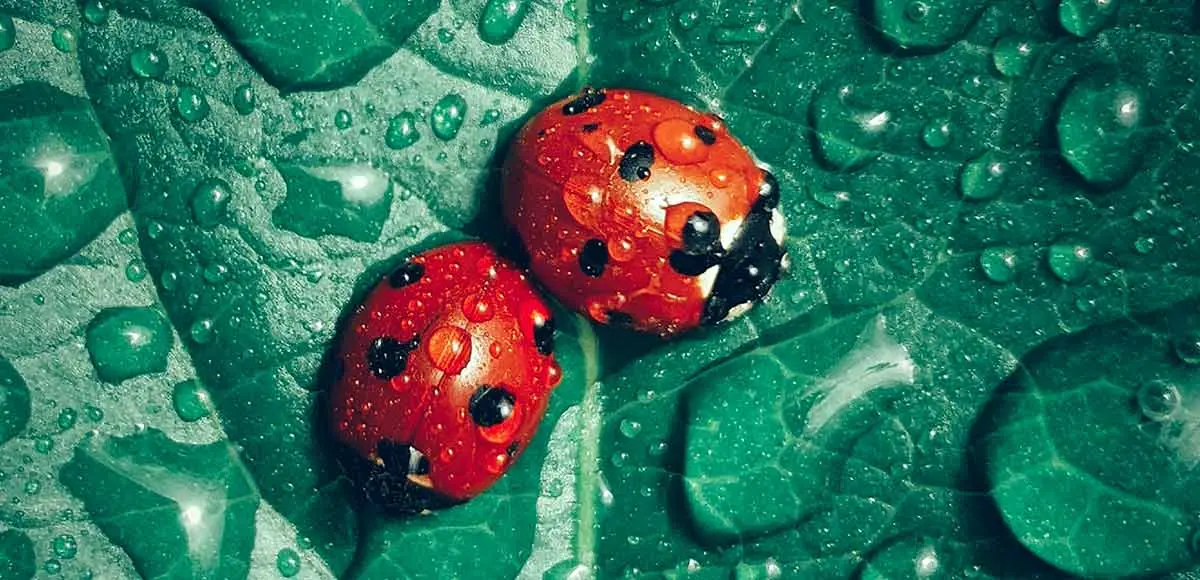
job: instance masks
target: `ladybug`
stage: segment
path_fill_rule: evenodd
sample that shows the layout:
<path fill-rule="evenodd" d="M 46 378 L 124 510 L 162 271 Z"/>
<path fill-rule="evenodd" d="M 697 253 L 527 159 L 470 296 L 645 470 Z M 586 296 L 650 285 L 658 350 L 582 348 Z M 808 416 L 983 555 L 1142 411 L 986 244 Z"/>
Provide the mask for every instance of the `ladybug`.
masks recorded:
<path fill-rule="evenodd" d="M 340 374 L 330 391 L 332 431 L 345 450 L 343 464 L 367 500 L 388 512 L 410 513 L 447 507 L 470 499 L 492 486 L 519 456 L 533 436 L 547 408 L 549 394 L 560 381 L 562 372 L 553 355 L 555 323 L 547 306 L 532 287 L 526 275 L 479 241 L 445 245 L 411 257 L 382 278 L 346 323 L 337 360 Z"/>
<path fill-rule="evenodd" d="M 638 91 L 590 88 L 546 108 L 522 128 L 504 166 L 504 213 L 529 255 L 531 272 L 557 299 L 601 324 L 620 325 L 666 337 L 738 316 L 765 297 L 786 263 L 783 245 L 786 224 L 779 208 L 779 184 L 728 131 L 721 118 L 701 113 L 674 100 Z"/>

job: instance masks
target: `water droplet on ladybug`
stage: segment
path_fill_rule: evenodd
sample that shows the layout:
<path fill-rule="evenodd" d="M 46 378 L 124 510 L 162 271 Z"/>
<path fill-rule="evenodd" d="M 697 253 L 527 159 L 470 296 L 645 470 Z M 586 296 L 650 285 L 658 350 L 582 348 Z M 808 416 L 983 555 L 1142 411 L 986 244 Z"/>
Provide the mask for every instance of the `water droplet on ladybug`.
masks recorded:
<path fill-rule="evenodd" d="M 470 295 L 465 300 L 463 306 L 464 314 L 469 321 L 476 322 L 484 322 L 493 318 L 494 314 L 494 309 L 492 304 L 486 297 L 474 295 Z"/>
<path fill-rule="evenodd" d="M 734 173 L 730 170 L 726 168 L 716 168 L 711 170 L 708 175 L 710 183 L 715 187 L 724 189 L 729 186 L 734 177 Z"/>
<path fill-rule="evenodd" d="M 697 134 L 695 130 L 695 124 L 681 119 L 670 119 L 657 124 L 653 131 L 653 140 L 663 157 L 674 164 L 683 165 L 695 164 L 705 161 L 709 155 L 709 147 Z"/>
<path fill-rule="evenodd" d="M 618 239 L 608 247 L 610 257 L 615 261 L 620 262 L 627 262 L 631 260 L 635 257 L 635 243 L 630 237 L 623 237 Z"/>
<path fill-rule="evenodd" d="M 408 301 L 407 308 L 409 311 L 414 313 L 421 312 L 425 306 L 423 301 L 419 299 L 413 299 Z"/>
<path fill-rule="evenodd" d="M 435 367 L 449 374 L 458 374 L 466 367 L 470 360 L 472 348 L 471 336 L 463 329 L 455 326 L 442 326 L 433 331 L 425 342 L 425 350 Z"/>
<path fill-rule="evenodd" d="M 555 362 L 553 360 L 546 370 L 546 384 L 551 388 L 557 387 L 562 382 L 562 368 Z"/>
<path fill-rule="evenodd" d="M 575 175 L 567 179 L 563 186 L 563 199 L 569 213 L 583 226 L 594 227 L 598 220 L 604 199 L 604 190 L 585 175 Z"/>
<path fill-rule="evenodd" d="M 500 358 L 503 353 L 503 350 L 500 344 L 493 342 L 489 347 L 489 354 L 494 358 Z"/>
<path fill-rule="evenodd" d="M 506 453 L 497 453 L 491 457 L 489 461 L 487 461 L 485 467 L 487 471 L 493 474 L 498 474 L 502 472 L 507 465 L 509 458 Z"/>
<path fill-rule="evenodd" d="M 443 449 L 439 455 L 439 460 L 442 462 L 448 462 L 452 460 L 455 454 L 455 450 L 451 447 L 447 447 Z"/>
<path fill-rule="evenodd" d="M 410 388 L 413 381 L 410 375 L 406 374 L 391 378 L 390 385 L 394 391 L 404 391 Z"/>

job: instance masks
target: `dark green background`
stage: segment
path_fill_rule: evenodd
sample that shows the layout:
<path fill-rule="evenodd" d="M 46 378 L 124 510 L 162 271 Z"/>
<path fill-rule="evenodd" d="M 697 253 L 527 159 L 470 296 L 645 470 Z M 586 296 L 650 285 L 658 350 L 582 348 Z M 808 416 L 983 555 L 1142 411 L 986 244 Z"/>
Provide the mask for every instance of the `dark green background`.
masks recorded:
<path fill-rule="evenodd" d="M 1030 578 L 1200 575 L 1200 54 L 1200 4 L 1190 0 L 746 0 L 85 0 L 0 0 L 0 578 L 589 578 Z M 322 362 L 344 311 L 403 252 L 466 235 L 497 241 L 495 171 L 510 135 L 537 108 L 586 84 L 650 89 L 720 114 L 783 184 L 792 267 L 765 304 L 733 324 L 664 345 L 604 331 L 562 312 L 559 357 L 567 374 L 535 443 L 495 489 L 464 506 L 425 517 L 390 521 L 356 509 L 320 430 Z"/>

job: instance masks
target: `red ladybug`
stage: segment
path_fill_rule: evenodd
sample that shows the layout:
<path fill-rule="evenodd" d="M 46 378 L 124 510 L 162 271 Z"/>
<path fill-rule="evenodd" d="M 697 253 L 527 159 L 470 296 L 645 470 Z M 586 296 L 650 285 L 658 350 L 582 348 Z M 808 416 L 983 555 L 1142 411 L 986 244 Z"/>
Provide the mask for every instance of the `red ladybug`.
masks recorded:
<path fill-rule="evenodd" d="M 444 507 L 465 501 L 490 487 L 518 457 L 533 436 L 545 412 L 550 392 L 560 381 L 561 371 L 553 356 L 554 321 L 545 303 L 534 291 L 525 275 L 482 243 L 468 242 L 443 246 L 412 257 L 382 279 L 348 321 L 339 353 L 342 374 L 331 391 L 333 433 L 350 453 L 345 465 L 368 499 L 388 511 L 411 512 Z"/>
<path fill-rule="evenodd" d="M 504 167 L 505 214 L 529 252 L 532 273 L 561 301 L 602 324 L 615 323 L 667 337 L 700 326 L 711 325 L 740 314 L 765 296 L 779 276 L 784 259 L 784 219 L 778 208 L 779 184 L 726 129 L 720 118 L 700 113 L 676 101 L 643 92 L 589 88 L 542 111 L 522 129 Z"/>

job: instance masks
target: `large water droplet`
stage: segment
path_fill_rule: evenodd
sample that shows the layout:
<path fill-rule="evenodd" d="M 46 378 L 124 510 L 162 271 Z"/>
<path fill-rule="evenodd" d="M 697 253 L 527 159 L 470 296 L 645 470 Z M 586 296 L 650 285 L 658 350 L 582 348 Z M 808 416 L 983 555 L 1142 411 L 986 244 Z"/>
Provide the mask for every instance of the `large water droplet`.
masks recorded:
<path fill-rule="evenodd" d="M 965 35 L 986 4 L 986 0 L 872 0 L 873 17 L 880 32 L 893 43 L 902 48 L 938 49 L 946 47 Z"/>
<path fill-rule="evenodd" d="M 892 114 L 888 111 L 872 107 L 856 96 L 851 86 L 823 91 L 814 101 L 812 113 L 816 135 L 817 152 L 824 162 L 836 169 L 847 170 L 860 167 L 878 156 L 884 140 L 892 125 Z"/>
<path fill-rule="evenodd" d="M 143 47 L 134 51 L 130 57 L 130 69 L 138 76 L 144 78 L 161 78 L 166 72 L 168 68 L 168 61 L 166 56 L 152 47 Z"/>
<path fill-rule="evenodd" d="M 1074 85 L 1063 102 L 1056 124 L 1061 156 L 1086 180 L 1096 185 L 1107 186 L 1119 185 L 1131 177 L 1140 164 L 1145 113 L 1140 93 L 1134 88 L 1107 75 L 1101 75 L 1082 80 Z"/>
<path fill-rule="evenodd" d="M 467 113 L 467 103 L 461 95 L 451 93 L 441 98 L 433 107 L 430 114 L 430 125 L 435 136 L 442 140 L 450 140 L 456 137 Z"/>
<path fill-rule="evenodd" d="M 960 191 L 964 199 L 978 201 L 992 199 L 1000 193 L 1006 182 L 1008 166 L 996 152 L 988 152 L 965 164 L 960 174 Z"/>
<path fill-rule="evenodd" d="M 53 46 L 62 53 L 70 53 L 75 51 L 77 46 L 77 39 L 75 31 L 68 27 L 58 27 L 53 32 L 51 38 Z"/>
<path fill-rule="evenodd" d="M 16 41 L 16 28 L 15 23 L 11 16 L 4 14 L 0 14 L 0 51 L 5 51 L 13 47 Z"/>
<path fill-rule="evenodd" d="M 86 346 L 98 376 L 104 382 L 119 383 L 127 379 L 146 374 L 165 371 L 167 364 L 167 357 L 173 345 L 174 338 L 167 320 L 157 309 L 146 307 L 115 307 L 102 310 L 90 323 L 86 332 Z"/>
<path fill-rule="evenodd" d="M 285 578 L 290 578 L 295 576 L 300 572 L 301 566 L 301 560 L 298 553 L 294 550 L 290 548 L 284 548 L 277 553 L 276 564 L 279 574 Z"/>
<path fill-rule="evenodd" d="M 0 357 L 0 444 L 5 443 L 23 431 L 27 426 L 31 412 L 30 394 L 26 383 L 23 378 L 7 359 Z"/>
<path fill-rule="evenodd" d="M 1017 254 L 1012 248 L 988 248 L 981 252 L 979 262 L 981 270 L 988 279 L 999 284 L 1006 284 L 1014 279 L 1017 263 Z"/>
<path fill-rule="evenodd" d="M 172 405 L 178 417 L 185 422 L 194 422 L 208 416 L 210 412 L 210 405 L 207 393 L 194 379 L 178 383 L 174 388 L 172 395 Z"/>
<path fill-rule="evenodd" d="M 1137 393 L 1137 403 L 1143 415 L 1153 421 L 1165 421 L 1174 415 L 1180 407 L 1181 397 L 1179 390 L 1174 384 L 1160 380 L 1152 380 L 1141 386 Z"/>
<path fill-rule="evenodd" d="M 1048 251 L 1047 258 L 1049 267 L 1056 277 L 1065 282 L 1070 283 L 1079 281 L 1084 277 L 1092 260 L 1092 252 L 1089 247 L 1079 244 L 1060 244 L 1053 244 Z"/>
<path fill-rule="evenodd" d="M 513 37 L 527 14 L 530 0 L 488 0 L 485 5 L 478 24 L 480 37 L 487 43 L 496 45 L 503 44 Z"/>
<path fill-rule="evenodd" d="M 210 109 L 207 99 L 204 94 L 194 87 L 184 86 L 179 89 L 176 101 L 176 110 L 181 118 L 190 122 L 197 122 L 202 120 L 208 116 Z"/>
<path fill-rule="evenodd" d="M 378 239 L 390 213 L 393 192 L 389 175 L 366 165 L 309 167 L 282 163 L 277 166 L 287 186 L 287 196 L 272 214 L 275 225 L 312 239 L 324 235 L 341 235 L 360 242 L 374 242 Z"/>
<path fill-rule="evenodd" d="M 1061 0 L 1059 7 L 1059 22 L 1066 31 L 1078 37 L 1085 37 L 1093 35 L 1106 25 L 1112 16 L 1116 13 L 1119 6 L 1118 0 Z"/>
<path fill-rule="evenodd" d="M 385 142 L 388 147 L 395 150 L 400 150 L 408 147 L 416 143 L 420 138 L 420 134 L 417 127 L 417 121 L 416 116 L 411 113 L 406 112 L 395 115 L 391 118 L 385 136 Z"/>
<path fill-rule="evenodd" d="M 1006 36 L 997 40 L 993 48 L 993 65 L 999 73 L 1007 77 L 1021 77 L 1028 73 L 1036 55 L 1036 47 L 1034 43 L 1024 38 L 1013 36 Z"/>
<path fill-rule="evenodd" d="M 192 214 L 196 224 L 204 228 L 211 228 L 221 223 L 224 219 L 228 204 L 232 196 L 231 188 L 225 181 L 215 178 L 210 178 L 202 181 L 195 187 L 191 200 Z"/>
<path fill-rule="evenodd" d="M 452 375 L 460 373 L 470 361 L 472 353 L 472 342 L 470 334 L 460 327 L 454 326 L 443 326 L 434 330 L 424 342 L 426 353 L 436 368 Z"/>
<path fill-rule="evenodd" d="M 83 13 L 85 18 L 90 24 L 98 26 L 102 25 L 108 20 L 110 13 L 107 0 L 88 0 L 84 6 Z"/>

